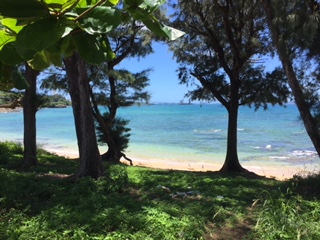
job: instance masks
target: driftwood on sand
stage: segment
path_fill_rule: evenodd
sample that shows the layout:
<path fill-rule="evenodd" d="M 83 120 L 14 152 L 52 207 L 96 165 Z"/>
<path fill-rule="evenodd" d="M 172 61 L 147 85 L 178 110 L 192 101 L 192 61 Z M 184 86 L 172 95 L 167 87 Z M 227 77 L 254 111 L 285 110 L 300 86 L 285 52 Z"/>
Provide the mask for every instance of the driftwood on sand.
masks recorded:
<path fill-rule="evenodd" d="M 8 104 L 0 104 L 0 108 L 9 108 L 14 109 L 19 105 L 20 107 L 21 103 L 21 99 L 18 98 L 16 99 L 12 102 Z"/>
<path fill-rule="evenodd" d="M 21 109 L 20 110 L 21 104 L 21 99 L 17 98 L 19 99 L 16 99 L 12 102 L 8 104 L 0 104 L 0 113 L 3 112 L 20 111 Z M 18 108 L 20 109 L 17 109 Z"/>

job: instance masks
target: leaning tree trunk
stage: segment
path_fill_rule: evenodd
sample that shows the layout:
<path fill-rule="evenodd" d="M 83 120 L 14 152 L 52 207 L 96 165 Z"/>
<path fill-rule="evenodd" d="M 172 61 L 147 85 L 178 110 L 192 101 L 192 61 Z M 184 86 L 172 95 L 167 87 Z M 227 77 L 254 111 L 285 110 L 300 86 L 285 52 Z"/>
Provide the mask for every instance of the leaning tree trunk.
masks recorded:
<path fill-rule="evenodd" d="M 38 163 L 37 157 L 36 134 L 36 115 L 37 109 L 36 98 L 36 80 L 39 73 L 38 71 L 34 70 L 25 62 L 26 78 L 29 84 L 29 86 L 25 91 L 23 102 L 23 108 L 24 130 L 24 165 L 28 167 L 32 166 L 36 166 Z"/>
<path fill-rule="evenodd" d="M 77 137 L 79 150 L 80 164 L 80 170 L 74 175 L 77 177 L 89 176 L 95 178 L 102 176 L 103 172 L 103 168 L 97 143 L 93 116 L 90 101 L 89 80 L 87 75 L 85 63 L 76 52 L 72 57 L 65 59 L 64 62 L 68 79 L 69 91 L 71 98 L 74 116 Z"/>
<path fill-rule="evenodd" d="M 119 158 L 117 155 L 115 149 L 116 149 L 116 145 L 114 140 L 112 136 L 111 129 L 114 120 L 115 119 L 111 117 L 111 114 L 109 114 L 109 118 L 106 122 L 105 120 L 101 114 L 93 92 L 91 88 L 90 89 L 90 93 L 92 105 L 92 109 L 93 115 L 95 119 L 98 123 L 105 137 L 104 141 L 105 140 L 107 144 L 108 148 L 107 152 L 101 155 L 102 159 L 102 160 L 114 162 L 120 162 L 121 155 L 121 151 L 119 151 Z M 110 109 L 109 107 L 109 110 L 111 113 Z"/>
<path fill-rule="evenodd" d="M 239 106 L 237 102 L 234 102 L 230 101 L 230 104 L 227 110 L 228 110 L 228 124 L 227 145 L 227 149 L 225 161 L 221 169 L 219 170 L 222 172 L 243 172 L 248 171 L 242 167 L 239 161 L 237 147 L 237 134 L 238 112 L 238 108 Z"/>
<path fill-rule="evenodd" d="M 286 49 L 283 49 L 279 46 L 280 32 L 279 28 L 273 23 L 274 17 L 275 19 L 273 8 L 270 0 L 264 0 L 263 3 L 264 3 L 267 20 L 273 42 L 276 48 L 281 62 L 284 70 L 288 79 L 290 87 L 292 90 L 294 96 L 295 102 L 300 113 L 300 115 L 304 123 L 305 128 L 319 156 L 320 156 L 320 132 L 317 123 L 311 114 L 310 109 L 307 103 L 304 98 L 302 89 L 294 71 L 290 57 L 287 53 Z"/>
<path fill-rule="evenodd" d="M 116 144 L 113 138 L 111 129 L 115 119 L 118 107 L 118 104 L 116 100 L 116 78 L 111 75 L 110 77 L 109 75 L 110 93 L 109 118 L 106 124 L 106 131 L 108 150 L 104 155 L 104 157 L 106 160 L 119 162 L 122 156 L 121 152 Z M 112 71 L 113 70 L 113 66 L 112 65 L 108 65 L 108 71 Z"/>

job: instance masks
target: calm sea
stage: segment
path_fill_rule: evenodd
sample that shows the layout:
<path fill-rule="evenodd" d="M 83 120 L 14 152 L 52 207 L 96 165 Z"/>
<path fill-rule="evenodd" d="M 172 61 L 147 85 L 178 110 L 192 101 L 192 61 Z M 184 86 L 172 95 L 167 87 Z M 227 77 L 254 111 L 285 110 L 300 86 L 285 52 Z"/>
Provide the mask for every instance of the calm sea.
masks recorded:
<path fill-rule="evenodd" d="M 206 163 L 215 163 L 222 164 L 225 156 L 227 136 L 227 111 L 218 104 L 196 105 L 157 104 L 148 106 L 135 106 L 119 110 L 119 116 L 130 120 L 131 136 L 131 143 L 126 152 L 127 156 L 133 159 L 143 159 L 155 161 L 193 162 Z M 265 164 L 269 165 L 280 164 L 309 164 L 318 163 L 319 160 L 300 120 L 296 106 L 289 104 L 286 108 L 280 107 L 270 107 L 267 111 L 260 110 L 256 111 L 246 107 L 240 107 L 238 127 L 238 148 L 240 161 L 245 164 Z M 42 109 L 37 114 L 37 142 L 45 148 L 60 153 L 66 152 L 77 154 L 77 145 L 72 110 L 70 107 L 59 109 Z M 0 140 L 22 141 L 23 131 L 23 125 L 22 113 L 0 113 Z M 102 147 L 101 152 L 105 151 L 106 147 Z"/>

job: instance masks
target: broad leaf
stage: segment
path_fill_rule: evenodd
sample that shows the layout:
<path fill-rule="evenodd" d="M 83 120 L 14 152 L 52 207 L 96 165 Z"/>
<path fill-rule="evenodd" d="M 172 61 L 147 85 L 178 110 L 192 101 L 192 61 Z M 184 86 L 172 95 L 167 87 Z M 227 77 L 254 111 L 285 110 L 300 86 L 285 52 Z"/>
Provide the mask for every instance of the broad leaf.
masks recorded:
<path fill-rule="evenodd" d="M 7 18 L 5 18 L 1 20 L 2 25 L 6 27 L 12 31 L 16 33 L 17 33 L 24 27 L 22 26 L 17 26 L 17 19 Z"/>
<path fill-rule="evenodd" d="M 115 28 L 120 24 L 121 20 L 120 10 L 119 10 L 115 8 L 102 6 L 99 6 L 95 8 L 82 19 L 80 21 L 81 26 L 86 32 L 90 34 L 105 33 L 109 32 Z M 79 14 L 87 9 L 78 9 Z"/>
<path fill-rule="evenodd" d="M 106 57 L 107 61 L 109 61 L 113 60 L 116 56 L 116 55 L 112 50 L 111 45 L 110 47 L 110 43 L 107 37 L 104 40 L 106 47 Z"/>
<path fill-rule="evenodd" d="M 42 17 L 48 15 L 48 11 L 47 10 L 39 0 L 0 0 L 0 15 L 4 16 L 5 17 L 22 19 L 25 18 L 37 18 Z"/>
<path fill-rule="evenodd" d="M 69 38 L 67 47 L 64 52 L 63 55 L 63 57 L 68 58 L 66 57 L 71 57 L 77 49 L 77 47 L 75 41 L 76 37 L 72 36 L 69 37 L 68 35 L 68 39 Z"/>
<path fill-rule="evenodd" d="M 44 0 L 45 3 L 49 9 L 50 10 L 56 12 L 63 12 L 67 11 L 75 6 L 75 4 L 79 1 L 77 0 Z"/>
<path fill-rule="evenodd" d="M 62 56 L 60 52 L 60 54 L 58 53 L 51 53 L 47 51 L 45 51 L 45 55 L 48 60 L 49 61 L 54 65 L 60 67 L 62 67 L 63 66 L 62 61 Z"/>
<path fill-rule="evenodd" d="M 148 13 L 152 13 L 153 12 L 166 2 L 166 0 L 144 0 L 139 6 L 139 7 L 148 11 Z"/>
<path fill-rule="evenodd" d="M 154 13 L 154 11 L 160 7 L 165 1 L 166 0 L 134 0 L 128 1 L 129 0 L 125 1 L 128 6 L 126 9 L 132 15 L 134 19 L 143 21 L 144 20 L 150 17 L 150 15 Z"/>
<path fill-rule="evenodd" d="M 0 30 L 0 52 L 4 45 L 5 45 L 10 42 L 11 42 L 15 41 L 15 37 L 10 35 L 4 30 Z"/>
<path fill-rule="evenodd" d="M 81 7 L 80 8 L 91 6 L 94 5 L 100 1 L 101 0 L 80 0 L 78 4 L 77 3 L 77 7 Z"/>
<path fill-rule="evenodd" d="M 139 11 L 139 9 L 144 11 L 146 17 L 149 14 L 153 13 L 153 12 L 166 2 L 166 0 L 125 0 L 124 2 L 126 7 L 128 11 Z"/>
<path fill-rule="evenodd" d="M 145 1 L 143 0 L 124 0 L 124 3 L 127 7 L 132 8 L 138 8 L 140 5 L 141 4 Z"/>
<path fill-rule="evenodd" d="M 20 90 L 25 89 L 29 87 L 29 85 L 27 81 L 23 75 L 17 67 L 16 66 L 12 72 L 12 78 L 14 85 L 14 87 Z"/>
<path fill-rule="evenodd" d="M 51 65 L 50 61 L 44 53 L 45 52 L 39 52 L 29 61 L 28 62 L 29 66 L 36 70 L 41 71 L 47 68 Z"/>
<path fill-rule="evenodd" d="M 5 65 L 0 62 L 0 90 L 8 90 L 13 88 L 14 87 L 20 90 L 28 88 L 29 84 L 16 66 L 11 66 Z"/>
<path fill-rule="evenodd" d="M 25 36 L 26 31 L 23 30 L 26 28 L 28 27 L 26 27 L 22 29 L 17 36 L 15 43 L 15 46 L 18 53 L 24 60 L 28 60 L 32 59 L 37 52 L 37 51 L 34 50 L 29 48 L 25 45 L 25 40 L 24 42 Z"/>
<path fill-rule="evenodd" d="M 0 60 L 0 90 L 9 90 L 13 88 L 14 87 L 13 82 L 11 78 L 12 67 L 10 66 L 8 66 L 4 65 Z"/>
<path fill-rule="evenodd" d="M 185 33 L 181 31 L 165 25 L 159 22 L 155 17 L 151 16 L 149 16 L 149 17 L 141 21 L 143 21 L 143 22 L 147 27 L 149 29 L 154 33 L 159 36 L 168 38 L 170 40 L 174 40 L 180 37 L 185 34 Z"/>
<path fill-rule="evenodd" d="M 75 41 L 77 49 L 80 55 L 86 62 L 94 64 L 100 64 L 106 60 L 105 53 L 105 47 L 102 42 L 98 40 L 96 36 L 90 35 L 86 33 L 81 33 L 83 34 L 80 34 L 75 37 Z"/>
<path fill-rule="evenodd" d="M 10 65 L 14 66 L 19 64 L 24 61 L 23 60 L 21 57 L 17 52 L 16 47 L 15 49 L 15 44 L 14 42 L 10 42 L 10 43 L 4 45 L 1 51 L 0 52 L 0 61 L 8 65 Z"/>
<path fill-rule="evenodd" d="M 52 54 L 62 54 L 67 50 L 70 43 L 70 38 L 71 40 L 70 34 L 69 36 L 62 38 L 53 45 L 45 50 Z"/>
<path fill-rule="evenodd" d="M 107 6 L 115 6 L 121 1 L 119 0 L 108 0 L 102 5 Z"/>
<path fill-rule="evenodd" d="M 164 33 L 165 33 L 166 37 L 170 40 L 175 40 L 180 37 L 184 35 L 186 33 L 184 32 L 179 30 L 163 24 L 161 24 L 162 26 L 161 28 Z"/>
<path fill-rule="evenodd" d="M 21 30 L 17 36 L 17 45 L 22 43 L 25 48 L 34 50 L 39 52 L 51 46 L 59 40 L 61 39 L 61 37 L 67 34 L 72 30 L 72 26 L 73 22 L 64 18 L 59 19 L 52 17 L 47 17 L 49 18 L 44 18 L 37 21 L 25 27 Z"/>

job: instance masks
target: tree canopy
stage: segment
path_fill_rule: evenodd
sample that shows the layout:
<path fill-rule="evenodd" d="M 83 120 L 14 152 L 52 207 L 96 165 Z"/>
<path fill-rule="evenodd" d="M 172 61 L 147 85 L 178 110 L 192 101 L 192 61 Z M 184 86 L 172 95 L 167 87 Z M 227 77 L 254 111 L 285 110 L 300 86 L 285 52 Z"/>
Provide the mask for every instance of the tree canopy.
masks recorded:
<path fill-rule="evenodd" d="M 217 100 L 228 110 L 229 116 L 227 154 L 223 170 L 242 171 L 237 154 L 237 127 L 238 107 L 243 105 L 267 108 L 268 103 L 281 105 L 287 101 L 289 91 L 283 71 L 279 68 L 269 73 L 264 70 L 264 66 L 256 60 L 265 55 L 269 52 L 269 37 L 266 29 L 263 9 L 259 1 L 248 0 L 234 1 L 193 1 L 181 0 L 176 4 L 172 4 L 175 9 L 173 25 L 186 32 L 186 35 L 171 43 L 171 48 L 179 64 L 178 75 L 180 82 L 184 84 L 195 84 L 196 88 L 187 94 L 192 99 L 212 101 Z"/>
<path fill-rule="evenodd" d="M 14 66 L 26 60 L 32 68 L 40 71 L 48 67 L 52 64 L 58 66 L 62 66 L 62 58 L 71 56 L 76 50 L 86 62 L 91 63 L 98 64 L 116 57 L 112 51 L 106 34 L 115 29 L 130 16 L 141 22 L 154 33 L 173 40 L 182 35 L 182 32 L 161 23 L 153 14 L 165 1 L 149 1 L 126 0 L 124 1 L 114 0 L 15 0 L 5 0 L 0 2 L 0 18 L 1 22 L 0 37 L 0 78 L 1 88 L 8 88 L 12 87 L 12 81 L 19 88 L 25 88 L 27 84 L 24 78 Z"/>

